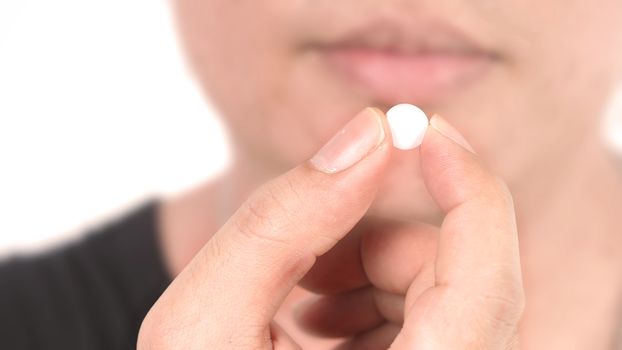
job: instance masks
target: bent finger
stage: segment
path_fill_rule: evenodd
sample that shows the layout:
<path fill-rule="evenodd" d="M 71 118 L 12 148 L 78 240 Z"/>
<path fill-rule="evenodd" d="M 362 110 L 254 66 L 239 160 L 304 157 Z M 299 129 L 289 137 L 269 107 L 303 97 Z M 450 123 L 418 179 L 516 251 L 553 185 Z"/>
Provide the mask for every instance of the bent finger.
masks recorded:
<path fill-rule="evenodd" d="M 464 139 L 444 120 L 435 115 L 432 119 L 420 150 L 424 181 L 431 195 L 446 214 L 441 228 L 435 270 L 435 286 L 416 297 L 407 297 L 405 328 L 396 341 L 396 349 L 416 347 L 421 348 L 450 349 L 464 347 L 466 343 L 479 348 L 494 348 L 503 346 L 513 336 L 524 305 L 516 223 L 512 197 L 505 183 L 486 168 L 481 161 L 464 143 Z"/>

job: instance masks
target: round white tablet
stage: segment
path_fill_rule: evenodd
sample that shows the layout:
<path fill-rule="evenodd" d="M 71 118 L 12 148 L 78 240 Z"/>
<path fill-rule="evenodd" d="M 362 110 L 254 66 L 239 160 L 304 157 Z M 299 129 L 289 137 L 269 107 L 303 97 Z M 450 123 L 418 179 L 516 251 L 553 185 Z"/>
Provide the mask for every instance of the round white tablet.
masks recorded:
<path fill-rule="evenodd" d="M 410 104 L 397 104 L 386 112 L 388 122 L 392 135 L 394 146 L 399 149 L 408 150 L 418 147 L 422 142 L 429 123 L 427 116 L 420 108 Z"/>

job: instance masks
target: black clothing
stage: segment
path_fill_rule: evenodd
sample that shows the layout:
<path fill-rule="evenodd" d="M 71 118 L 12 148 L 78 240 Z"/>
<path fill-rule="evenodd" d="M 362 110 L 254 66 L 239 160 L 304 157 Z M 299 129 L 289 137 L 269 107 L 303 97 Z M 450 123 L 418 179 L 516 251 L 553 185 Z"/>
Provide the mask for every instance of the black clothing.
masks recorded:
<path fill-rule="evenodd" d="M 47 349 L 80 350 L 97 350 L 134 349 L 140 324 L 147 312 L 170 282 L 170 277 L 165 269 L 158 240 L 157 215 L 158 202 L 152 200 L 124 216 L 93 231 L 73 243 L 37 255 L 9 257 L 0 264 L 0 349 L 15 350 Z"/>

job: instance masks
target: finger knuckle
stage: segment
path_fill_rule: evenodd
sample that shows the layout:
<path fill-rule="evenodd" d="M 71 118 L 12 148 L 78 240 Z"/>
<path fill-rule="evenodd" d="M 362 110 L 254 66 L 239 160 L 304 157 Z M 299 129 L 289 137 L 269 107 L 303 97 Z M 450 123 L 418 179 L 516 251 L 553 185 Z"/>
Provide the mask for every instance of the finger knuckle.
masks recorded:
<path fill-rule="evenodd" d="M 505 343 L 503 346 L 503 350 L 519 350 L 520 348 L 519 336 L 518 331 L 518 327 L 509 337 L 509 338 Z"/>
<path fill-rule="evenodd" d="M 251 239 L 268 240 L 272 241 L 276 239 L 276 235 L 273 234 L 277 229 L 273 219 L 269 215 L 269 214 L 261 204 L 251 203 L 244 204 L 244 214 L 237 217 L 234 221 L 235 228 L 241 235 Z"/>
<path fill-rule="evenodd" d="M 491 174 L 487 176 L 481 189 L 481 196 L 492 202 L 505 207 L 513 207 L 513 197 L 508 185 L 504 179 L 500 176 Z"/>
<path fill-rule="evenodd" d="M 483 295 L 484 298 L 489 310 L 491 310 L 490 315 L 495 324 L 506 327 L 515 327 L 521 318 L 525 308 L 525 296 L 522 288 L 514 287 L 501 287 Z"/>
<path fill-rule="evenodd" d="M 139 330 L 137 341 L 137 350 L 157 350 L 170 349 L 173 344 L 170 344 L 170 332 L 165 325 L 166 323 L 166 318 L 162 317 L 162 312 L 158 309 L 155 308 L 150 310 L 143 320 Z"/>
<path fill-rule="evenodd" d="M 270 349 L 272 348 L 272 342 L 269 334 L 264 325 L 254 324 L 253 323 L 247 324 L 245 322 L 245 326 L 237 332 L 227 337 L 225 342 L 231 350 L 251 349 L 255 350 Z"/>
<path fill-rule="evenodd" d="M 493 181 L 495 185 L 495 187 L 500 196 L 506 200 L 510 202 L 514 201 L 513 200 L 513 196 L 509 187 L 507 183 L 504 178 L 500 177 L 502 176 L 495 175 Z"/>
<path fill-rule="evenodd" d="M 288 207 L 284 186 L 288 187 L 291 186 L 288 181 L 281 183 L 269 183 L 261 187 L 251 195 L 247 201 L 243 203 L 241 215 L 237 215 L 234 221 L 235 226 L 242 234 L 251 238 L 283 242 L 278 238 L 284 224 L 292 220 L 292 209 Z"/>

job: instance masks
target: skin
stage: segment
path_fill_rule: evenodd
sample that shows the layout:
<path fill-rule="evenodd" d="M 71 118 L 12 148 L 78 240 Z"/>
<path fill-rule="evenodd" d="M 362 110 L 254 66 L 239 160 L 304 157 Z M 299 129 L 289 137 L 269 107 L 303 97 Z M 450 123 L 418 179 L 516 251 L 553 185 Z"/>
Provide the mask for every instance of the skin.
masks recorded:
<path fill-rule="evenodd" d="M 622 254 L 617 207 L 622 207 L 621 175 L 602 144 L 597 123 L 622 76 L 622 30 L 618 14 L 622 12 L 622 1 L 612 0 L 601 2 L 551 0 L 544 2 L 507 1 L 487 2 L 424 1 L 250 2 L 215 0 L 178 0 L 173 3 L 189 63 L 209 99 L 220 112 L 230 132 L 234 155 L 231 168 L 221 177 L 166 202 L 161 213 L 163 251 L 172 275 L 176 277 L 199 251 L 258 187 L 312 157 L 314 152 L 363 107 L 373 105 L 385 111 L 392 101 L 376 100 L 330 72 L 322 62 L 320 55 L 305 44 L 331 35 L 373 12 L 391 20 L 422 15 L 451 21 L 499 55 L 500 59 L 479 81 L 425 103 L 411 100 L 429 113 L 441 113 L 470 142 L 489 172 L 504 180 L 513 195 L 527 305 L 519 326 L 521 346 L 526 349 L 609 349 L 616 345 L 622 287 L 619 270 Z M 431 260 L 436 259 L 437 242 L 377 242 L 373 232 L 395 232 L 418 232 L 424 223 L 439 228 L 445 216 L 426 183 L 419 151 L 391 152 L 368 211 L 346 238 L 318 262 L 301 284 L 317 292 L 346 293 L 369 284 L 382 291 L 367 274 L 380 264 L 383 268 L 376 274 L 388 278 L 393 274 L 412 277 L 417 265 L 403 271 L 395 263 L 360 265 L 340 262 L 344 256 L 376 257 L 378 247 L 393 247 L 386 255 L 400 256 L 401 247 L 410 246 Z M 297 327 L 292 324 L 291 304 L 307 295 L 296 286 L 276 316 L 304 349 L 333 346 L 308 335 L 311 330 L 324 335 L 340 327 L 321 328 L 332 317 L 322 316 L 322 305 L 308 306 L 299 313 Z M 405 290 L 391 290 L 398 298 L 359 295 L 356 310 L 370 304 L 387 306 L 381 312 L 383 319 L 402 325 Z M 157 338 L 163 317 L 150 317 L 141 339 Z M 172 307 L 160 300 L 153 314 L 160 315 Z M 351 335 L 346 326 L 340 335 Z M 483 211 L 473 216 L 489 215 Z M 435 285 L 431 279 L 425 287 Z"/>
<path fill-rule="evenodd" d="M 296 342 L 273 318 L 286 296 L 301 279 L 309 288 L 334 292 L 303 311 L 302 323 L 315 333 L 353 337 L 339 345 L 339 349 L 390 348 L 395 349 L 517 349 L 517 324 L 523 309 L 524 301 L 512 197 L 504 181 L 490 173 L 475 155 L 448 137 L 451 133 L 433 128 L 427 131 L 420 151 L 423 180 L 432 197 L 446 215 L 441 227 L 435 230 L 427 226 L 409 227 L 408 237 L 396 230 L 389 230 L 380 235 L 370 232 L 367 240 L 371 245 L 361 250 L 363 259 L 343 253 L 340 268 L 364 270 L 362 288 L 352 277 L 331 281 L 317 276 L 326 274 L 331 261 L 325 254 L 338 254 L 359 247 L 355 240 L 342 240 L 365 213 L 376 195 L 380 181 L 386 172 L 393 150 L 385 117 L 371 108 L 361 112 L 375 114 L 377 130 L 383 127 L 385 138 L 353 166 L 336 173 L 325 173 L 313 167 L 314 162 L 306 162 L 260 187 L 209 241 L 167 289 L 147 315 L 140 330 L 138 345 L 139 349 L 202 349 L 206 348 L 291 349 L 310 348 L 315 345 Z M 383 247 L 410 242 L 433 249 L 436 254 L 420 254 L 405 249 L 398 256 Z M 395 304 L 384 310 L 375 306 L 371 293 L 385 294 L 386 304 Z M 405 261 L 412 263 L 389 274 L 380 273 L 386 266 Z M 338 312 L 355 308 L 358 314 Z"/>

